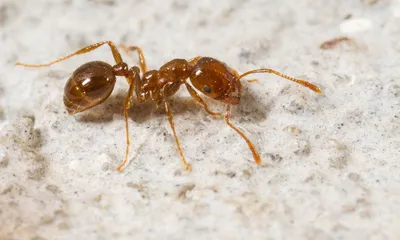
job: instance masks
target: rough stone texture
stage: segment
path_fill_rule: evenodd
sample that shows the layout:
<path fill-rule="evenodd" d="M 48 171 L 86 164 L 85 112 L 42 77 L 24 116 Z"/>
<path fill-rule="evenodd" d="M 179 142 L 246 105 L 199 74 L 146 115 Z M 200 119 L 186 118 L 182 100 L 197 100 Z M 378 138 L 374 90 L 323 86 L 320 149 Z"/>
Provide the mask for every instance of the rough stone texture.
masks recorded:
<path fill-rule="evenodd" d="M 400 239 L 400 203 L 400 82 L 399 77 L 400 55 L 400 1 L 378 0 L 351 1 L 343 0 L 302 0 L 258 1 L 254 0 L 194 1 L 165 0 L 161 1 L 74 0 L 54 1 L 2 0 L 0 6 L 0 239 L 234 239 Z M 244 83 L 242 103 L 233 109 L 233 122 L 241 127 L 254 142 L 264 161 L 259 168 L 255 165 L 245 142 L 222 121 L 208 116 L 182 89 L 172 101 L 177 129 L 187 158 L 193 164 L 193 173 L 183 172 L 169 125 L 162 109 L 156 109 L 153 103 L 134 104 L 130 112 L 131 140 L 131 162 L 122 174 L 114 170 L 124 156 L 125 129 L 121 108 L 127 88 L 126 82 L 121 79 L 111 97 L 102 105 L 76 116 L 69 116 L 64 109 L 62 99 L 63 87 L 70 74 L 81 64 L 90 60 L 113 61 L 110 52 L 106 47 L 50 67 L 32 70 L 13 66 L 17 60 L 29 63 L 44 63 L 88 45 L 103 40 L 139 45 L 143 48 L 150 68 L 157 68 L 174 57 L 191 58 L 198 55 L 216 57 L 236 68 L 240 72 L 261 67 L 269 67 L 295 77 L 307 79 L 320 85 L 325 94 L 318 95 L 305 88 L 274 76 L 258 75 L 259 83 Z M 336 43 L 329 42 L 320 47 L 323 42 L 344 36 L 349 38 Z M 136 57 L 123 56 L 131 64 L 137 64 Z M 208 101 L 216 109 L 222 108 L 213 101 Z"/>

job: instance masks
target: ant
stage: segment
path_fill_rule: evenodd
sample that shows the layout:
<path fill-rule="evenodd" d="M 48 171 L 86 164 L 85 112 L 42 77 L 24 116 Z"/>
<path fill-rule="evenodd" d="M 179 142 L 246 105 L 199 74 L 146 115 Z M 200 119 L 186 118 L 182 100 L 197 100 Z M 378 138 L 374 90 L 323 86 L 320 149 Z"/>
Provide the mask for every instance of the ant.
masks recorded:
<path fill-rule="evenodd" d="M 116 169 L 121 172 L 128 160 L 130 140 L 129 139 L 128 112 L 135 93 L 138 102 L 144 102 L 150 99 L 154 101 L 157 106 L 164 105 L 180 156 L 183 165 L 186 170 L 191 171 L 191 165 L 186 161 L 175 130 L 175 126 L 168 98 L 173 95 L 179 90 L 180 86 L 184 84 L 193 99 L 203 107 L 206 112 L 215 117 L 224 117 L 226 124 L 238 133 L 247 143 L 257 165 L 261 164 L 261 159 L 253 144 L 244 133 L 230 122 L 231 105 L 239 105 L 241 94 L 241 79 L 248 75 L 258 73 L 270 73 L 300 84 L 316 92 L 321 93 L 321 89 L 317 86 L 308 82 L 290 77 L 274 70 L 265 68 L 248 71 L 240 75 L 237 71 L 219 60 L 209 57 L 196 57 L 190 60 L 180 59 L 174 59 L 166 63 L 158 70 L 147 70 L 143 52 L 138 46 L 123 46 L 123 50 L 128 53 L 136 50 L 140 61 L 140 69 L 136 66 L 130 67 L 123 61 L 120 53 L 112 41 L 103 41 L 98 43 L 88 46 L 68 55 L 46 64 L 40 64 L 34 65 L 17 62 L 16 65 L 33 68 L 46 67 L 65 60 L 73 56 L 88 53 L 105 44 L 109 46 L 116 64 L 112 65 L 101 61 L 94 61 L 85 63 L 75 70 L 67 82 L 64 89 L 64 105 L 70 115 L 82 112 L 104 102 L 111 94 L 115 85 L 117 76 L 125 77 L 129 85 L 123 108 L 126 131 L 126 145 L 125 158 Z M 207 96 L 226 104 L 225 114 L 211 111 L 195 89 Z M 189 78 L 193 87 L 187 82 Z"/>

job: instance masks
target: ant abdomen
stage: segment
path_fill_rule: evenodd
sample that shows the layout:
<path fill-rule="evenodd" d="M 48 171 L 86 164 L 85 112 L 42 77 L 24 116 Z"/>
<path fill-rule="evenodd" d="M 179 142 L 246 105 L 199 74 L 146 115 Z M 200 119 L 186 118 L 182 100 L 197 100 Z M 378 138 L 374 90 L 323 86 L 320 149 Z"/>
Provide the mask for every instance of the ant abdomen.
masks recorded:
<path fill-rule="evenodd" d="M 224 63 L 213 58 L 207 57 L 201 57 L 195 64 L 192 70 L 190 77 L 192 85 L 197 89 L 207 96 L 220 101 L 231 104 L 238 104 L 240 99 L 240 84 L 238 80 L 238 76 Z"/>
<path fill-rule="evenodd" d="M 64 103 L 67 110 L 70 114 L 78 113 L 93 107 L 101 103 L 109 97 L 113 90 L 116 80 L 115 74 L 112 66 L 107 63 L 99 61 L 92 61 L 84 64 L 74 71 L 74 72 L 66 84 L 64 90 Z"/>

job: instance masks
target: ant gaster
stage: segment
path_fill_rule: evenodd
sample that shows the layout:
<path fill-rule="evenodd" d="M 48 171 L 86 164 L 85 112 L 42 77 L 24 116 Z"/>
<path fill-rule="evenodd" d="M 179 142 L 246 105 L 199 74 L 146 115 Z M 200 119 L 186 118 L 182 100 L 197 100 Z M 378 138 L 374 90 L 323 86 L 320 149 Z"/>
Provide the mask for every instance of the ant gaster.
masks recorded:
<path fill-rule="evenodd" d="M 168 98 L 176 93 L 183 83 L 192 97 L 211 115 L 217 117 L 224 117 L 225 122 L 245 140 L 251 151 L 257 165 L 261 164 L 261 159 L 253 144 L 244 133 L 230 122 L 231 105 L 239 104 L 241 91 L 241 79 L 245 76 L 256 73 L 270 73 L 300 84 L 318 93 L 322 92 L 319 87 L 308 82 L 290 77 L 271 69 L 258 69 L 246 72 L 240 75 L 235 69 L 229 67 L 224 63 L 211 57 L 196 57 L 188 61 L 184 59 L 174 59 L 166 63 L 158 70 L 147 71 L 146 63 L 142 50 L 137 46 L 123 47 L 126 52 L 137 50 L 140 62 L 140 69 L 136 65 L 130 68 L 123 60 L 118 50 L 111 41 L 104 41 L 86 47 L 66 56 L 46 64 L 31 65 L 17 62 L 16 65 L 35 68 L 48 66 L 67 59 L 73 56 L 87 53 L 105 44 L 110 47 L 116 64 L 112 65 L 99 61 L 88 62 L 76 69 L 65 85 L 64 94 L 64 103 L 69 115 L 84 111 L 101 103 L 109 97 L 113 90 L 117 76 L 125 77 L 129 85 L 129 89 L 124 104 L 124 114 L 126 129 L 126 148 L 124 161 L 117 167 L 118 172 L 122 170 L 127 163 L 130 143 L 129 139 L 128 112 L 135 93 L 138 102 L 144 102 L 151 99 L 158 105 L 164 104 L 166 112 L 184 168 L 190 171 L 192 166 L 186 161 L 177 136 Z M 216 100 L 226 103 L 226 109 L 224 114 L 211 111 L 208 106 L 199 95 L 195 89 L 207 96 Z M 189 79 L 194 88 L 186 80 Z M 143 72 L 140 78 L 140 70 Z"/>

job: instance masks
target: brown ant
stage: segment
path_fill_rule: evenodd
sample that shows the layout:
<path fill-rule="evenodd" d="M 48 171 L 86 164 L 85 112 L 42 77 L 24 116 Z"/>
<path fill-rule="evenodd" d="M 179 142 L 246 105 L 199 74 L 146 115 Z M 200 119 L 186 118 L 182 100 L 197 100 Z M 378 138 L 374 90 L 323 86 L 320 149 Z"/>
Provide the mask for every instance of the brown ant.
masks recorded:
<path fill-rule="evenodd" d="M 225 122 L 245 140 L 251 151 L 257 165 L 261 164 L 261 159 L 252 142 L 247 138 L 245 134 L 230 122 L 231 105 L 235 105 L 240 102 L 241 86 L 240 80 L 247 75 L 257 73 L 270 73 L 300 84 L 318 93 L 322 92 L 319 87 L 308 82 L 290 77 L 271 69 L 259 69 L 246 72 L 240 75 L 235 69 L 229 67 L 224 63 L 211 57 L 196 57 L 190 60 L 180 59 L 174 59 L 166 63 L 158 70 L 147 71 L 146 63 L 142 50 L 137 46 L 124 47 L 125 52 L 137 50 L 142 74 L 140 78 L 140 69 L 136 66 L 130 67 L 123 61 L 120 53 L 111 41 L 104 41 L 83 48 L 73 53 L 46 64 L 31 65 L 17 62 L 16 65 L 35 68 L 48 66 L 67 59 L 73 56 L 90 52 L 105 44 L 109 46 L 116 62 L 114 66 L 101 61 L 88 62 L 76 69 L 66 84 L 64 91 L 64 103 L 69 115 L 84 111 L 101 103 L 109 97 L 113 90 L 117 76 L 124 76 L 130 86 L 124 104 L 124 114 L 126 129 L 126 153 L 123 161 L 117 168 L 118 172 L 122 170 L 127 162 L 129 151 L 129 143 L 128 112 L 135 93 L 138 102 L 144 102 L 150 99 L 154 101 L 156 105 L 164 104 L 166 112 L 185 170 L 191 170 L 191 165 L 186 162 L 176 133 L 168 98 L 176 93 L 183 83 L 192 97 L 211 115 L 217 117 L 224 117 Z M 204 94 L 209 97 L 227 104 L 225 114 L 212 112 L 194 88 Z M 189 78 L 193 88 L 188 82 Z"/>

